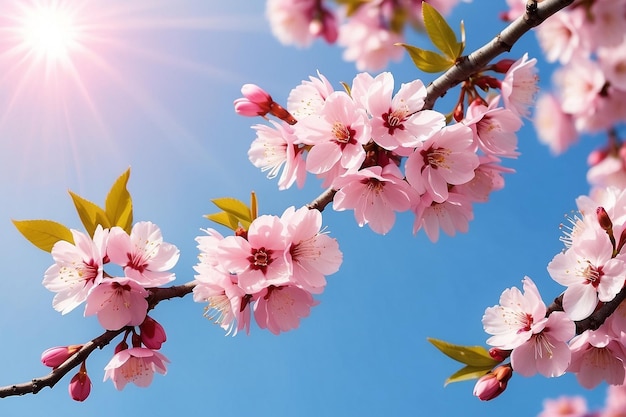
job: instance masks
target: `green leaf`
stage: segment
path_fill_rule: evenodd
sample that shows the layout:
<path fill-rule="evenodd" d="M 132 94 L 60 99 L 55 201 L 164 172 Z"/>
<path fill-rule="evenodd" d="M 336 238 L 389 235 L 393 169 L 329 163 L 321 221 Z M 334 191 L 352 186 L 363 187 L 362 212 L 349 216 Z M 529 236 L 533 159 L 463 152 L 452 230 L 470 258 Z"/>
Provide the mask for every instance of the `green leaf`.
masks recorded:
<path fill-rule="evenodd" d="M 346 16 L 349 17 L 357 11 L 359 7 L 360 7 L 365 4 L 371 0 L 335 0 L 337 4 L 342 5 L 344 5 L 346 9 L 345 10 Z"/>
<path fill-rule="evenodd" d="M 408 52 L 416 67 L 425 72 L 432 73 L 443 72 L 455 65 L 455 60 L 449 58 L 432 51 L 424 50 L 420 48 L 401 43 L 395 45 L 403 46 Z"/>
<path fill-rule="evenodd" d="M 49 220 L 22 220 L 24 221 L 13 220 L 13 223 L 22 235 L 29 241 L 37 247 L 45 251 L 51 252 L 52 248 L 56 242 L 63 240 L 73 244 L 73 236 L 69 228 L 59 223 Z"/>
<path fill-rule="evenodd" d="M 484 347 L 480 346 L 465 346 L 452 344 L 444 341 L 432 338 L 426 338 L 431 343 L 443 353 L 455 360 L 470 366 L 490 369 L 500 363 L 492 358 Z"/>
<path fill-rule="evenodd" d="M 130 235 L 133 218 L 133 209 L 131 196 L 127 189 L 127 185 L 130 174 L 130 169 L 128 169 L 116 180 L 106 197 L 105 204 L 105 209 L 106 217 L 109 219 L 111 226 L 118 226 L 125 230 Z"/>
<path fill-rule="evenodd" d="M 206 218 L 219 224 L 229 228 L 234 231 L 239 227 L 239 223 L 238 219 L 234 216 L 228 213 L 224 212 L 220 212 L 218 213 L 210 214 L 203 216 Z"/>
<path fill-rule="evenodd" d="M 465 381 L 472 379 L 477 379 L 483 376 L 489 372 L 493 368 L 489 367 L 476 367 L 468 365 L 459 370 L 449 377 L 448 377 L 444 383 L 444 387 L 450 383 Z"/>
<path fill-rule="evenodd" d="M 95 204 L 85 199 L 70 191 L 69 191 L 82 223 L 89 235 L 93 237 L 95 231 L 97 226 L 100 225 L 104 228 L 110 228 L 111 226 L 110 222 L 104 210 Z"/>
<path fill-rule="evenodd" d="M 422 11 L 425 28 L 429 37 L 435 46 L 448 58 L 454 61 L 460 56 L 461 51 L 460 44 L 457 40 L 454 32 L 443 17 L 436 9 L 426 2 L 422 2 Z"/>
<path fill-rule="evenodd" d="M 243 202 L 237 199 L 229 197 L 225 197 L 211 200 L 217 207 L 230 214 L 236 217 L 245 227 L 245 224 L 249 225 L 252 220 L 250 208 Z"/>

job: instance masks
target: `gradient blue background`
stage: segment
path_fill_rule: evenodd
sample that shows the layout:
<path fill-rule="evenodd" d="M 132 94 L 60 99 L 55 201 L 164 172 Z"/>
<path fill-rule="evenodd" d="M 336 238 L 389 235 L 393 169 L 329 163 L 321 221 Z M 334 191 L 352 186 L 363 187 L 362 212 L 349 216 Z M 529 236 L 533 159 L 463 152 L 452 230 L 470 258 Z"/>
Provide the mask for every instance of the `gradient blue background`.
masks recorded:
<path fill-rule="evenodd" d="M 571 374 L 557 379 L 513 377 L 506 393 L 492 402 L 482 403 L 472 396 L 472 381 L 443 387 L 443 381 L 460 366 L 426 342 L 428 336 L 463 344 L 485 344 L 481 318 L 485 308 L 497 304 L 502 289 L 519 285 L 525 274 L 534 279 L 548 303 L 561 290 L 546 273 L 546 265 L 561 248 L 559 224 L 574 207 L 574 198 L 587 192 L 585 156 L 603 140 L 587 138 L 558 159 L 539 143 L 529 121 L 519 133 L 520 159 L 505 162 L 518 172 L 506 176 L 506 189 L 493 194 L 490 203 L 476 206 L 469 233 L 431 243 L 423 233 L 412 236 L 412 215 L 401 214 L 392 232 L 383 237 L 355 224 L 352 212 L 324 212 L 324 222 L 339 241 L 345 258 L 340 272 L 331 277 L 320 304 L 297 330 L 277 337 L 254 326 L 250 336 L 225 337 L 223 330 L 202 318 L 203 306 L 188 298 L 165 301 L 151 314 L 167 329 L 168 341 L 161 350 L 171 361 L 167 376 L 157 375 L 148 390 L 129 385 L 121 393 L 101 378 L 114 346 L 95 352 L 86 363 L 94 385 L 86 402 L 77 404 L 67 396 L 68 375 L 53 390 L 0 400 L 0 416 L 64 415 L 69 416 L 151 415 L 255 416 L 535 416 L 545 397 L 584 394 L 593 409 L 603 405 L 606 386 L 590 391 L 580 388 Z M 301 206 L 320 194 L 319 181 L 309 176 L 305 189 L 281 191 L 248 161 L 246 152 L 255 135 L 249 126 L 260 121 L 236 116 L 231 105 L 243 83 L 250 82 L 264 86 L 278 102 L 285 102 L 289 90 L 320 69 L 338 89 L 340 80 L 350 82 L 356 72 L 353 64 L 342 62 L 340 50 L 318 42 L 310 49 L 283 48 L 272 36 L 264 16 L 264 2 L 247 0 L 132 2 L 86 1 L 83 12 L 107 27 L 92 44 L 93 55 L 75 55 L 77 76 L 43 77 L 39 68 L 29 73 L 4 53 L 0 57 L 6 75 L 0 77 L 0 263 L 0 386 L 24 382 L 49 372 L 39 361 L 40 353 L 51 346 L 85 342 L 102 332 L 95 317 L 83 318 L 81 307 L 64 317 L 51 308 L 52 296 L 40 283 L 52 257 L 29 244 L 12 225 L 11 219 L 53 219 L 74 228 L 81 227 L 67 192 L 68 188 L 101 205 L 111 184 L 129 165 L 132 170 L 129 187 L 134 199 L 135 220 L 150 220 L 160 225 L 165 239 L 181 248 L 181 258 L 175 269 L 180 284 L 192 280 L 197 254 L 194 238 L 210 223 L 201 216 L 214 211 L 210 199 L 229 195 L 246 201 L 252 189 L 258 193 L 261 213 L 280 214 L 289 205 Z M 484 3 L 458 5 L 450 19 L 456 29 L 459 19 L 465 19 L 469 51 L 483 44 L 505 26 L 496 16 L 506 8 L 504 1 Z M 398 82 L 432 78 L 418 72 L 407 58 L 390 68 Z M 517 58 L 527 51 L 539 57 L 534 34 L 528 34 L 506 57 Z M 0 22 L 6 26 L 13 2 L 2 0 Z M 541 85 L 550 85 L 550 68 L 541 64 Z M 411 36 L 410 43 L 428 46 L 423 36 Z M 445 112 L 450 101 L 442 100 L 437 108 Z M 83 93 L 75 80 L 82 79 Z"/>

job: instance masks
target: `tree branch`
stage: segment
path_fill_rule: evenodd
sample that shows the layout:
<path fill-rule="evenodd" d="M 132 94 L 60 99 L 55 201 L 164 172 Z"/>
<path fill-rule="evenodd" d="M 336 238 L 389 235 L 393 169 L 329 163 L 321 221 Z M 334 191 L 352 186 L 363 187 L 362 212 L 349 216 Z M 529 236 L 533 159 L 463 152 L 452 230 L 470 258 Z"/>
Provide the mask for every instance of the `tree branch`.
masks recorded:
<path fill-rule="evenodd" d="M 30 393 L 35 394 L 45 387 L 51 388 L 73 369 L 79 366 L 97 348 L 101 349 L 107 345 L 116 337 L 126 331 L 130 327 L 125 327 L 115 331 L 107 331 L 83 345 L 81 349 L 59 366 L 47 375 L 32 380 L 28 382 L 2 387 L 0 387 L 0 398 L 11 396 L 28 394 Z M 149 288 L 150 294 L 147 299 L 149 307 L 148 310 L 152 309 L 161 301 L 173 298 L 183 297 L 192 292 L 195 286 L 195 282 L 190 282 L 181 285 L 162 288 Z"/>

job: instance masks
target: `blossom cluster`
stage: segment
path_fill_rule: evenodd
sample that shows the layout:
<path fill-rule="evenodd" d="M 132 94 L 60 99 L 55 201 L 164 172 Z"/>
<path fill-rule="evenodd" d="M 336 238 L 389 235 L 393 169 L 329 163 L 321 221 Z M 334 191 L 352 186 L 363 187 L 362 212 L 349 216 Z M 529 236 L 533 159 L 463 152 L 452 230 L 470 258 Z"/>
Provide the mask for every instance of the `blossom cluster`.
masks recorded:
<path fill-rule="evenodd" d="M 554 399 L 545 399 L 543 405 L 543 409 L 537 417 L 614 417 L 621 416 L 626 414 L 626 386 L 609 386 L 607 390 L 607 395 L 604 408 L 599 410 L 590 410 L 584 398 L 580 396 L 576 396 L 572 397 L 564 396 Z"/>
<path fill-rule="evenodd" d="M 263 215 L 253 220 L 247 231 L 240 227 L 234 235 L 224 237 L 215 229 L 206 229 L 207 235 L 198 237 L 199 261 L 195 268 L 196 272 L 193 296 L 195 301 L 208 303 L 205 315 L 232 335 L 243 329 L 249 333 L 252 313 L 258 326 L 275 334 L 298 328 L 300 319 L 308 316 L 311 308 L 318 303 L 312 295 L 322 293 L 326 283 L 325 276 L 337 272 L 342 261 L 342 255 L 335 240 L 322 230 L 321 212 L 304 207 L 299 209 L 290 206 L 281 216 Z"/>
<path fill-rule="evenodd" d="M 404 28 L 407 23 L 415 27 L 423 27 L 421 15 L 422 0 L 407 0 L 391 1 L 383 0 L 343 2 L 343 7 L 336 8 L 328 6 L 329 0 L 268 0 L 266 4 L 266 14 L 273 34 L 282 44 L 303 47 L 309 46 L 316 38 L 322 38 L 330 44 L 336 43 L 345 49 L 343 55 L 344 60 L 355 63 L 358 70 L 378 71 L 386 67 L 391 60 L 399 61 L 403 54 L 403 50 L 395 44 L 404 42 Z M 428 2 L 443 15 L 447 15 L 459 0 L 432 0 Z"/>
<path fill-rule="evenodd" d="M 501 159 L 517 157 L 517 131 L 527 116 L 536 90 L 535 60 L 524 56 L 516 61 L 504 60 L 488 68 L 505 76 L 501 80 L 481 72 L 462 86 L 461 98 L 454 112 L 455 123 L 448 125 L 445 114 L 425 108 L 426 88 L 419 79 L 401 85 L 394 95 L 395 82 L 392 73 L 384 72 L 374 77 L 366 72 L 357 74 L 349 88 L 337 91 L 322 74 L 304 81 L 290 92 L 285 109 L 274 102 L 270 95 L 258 87 L 247 83 L 242 89 L 244 97 L 235 101 L 235 111 L 246 116 L 265 116 L 271 114 L 284 120 L 253 126 L 257 134 L 248 153 L 250 161 L 273 177 L 280 175 L 278 185 L 282 190 L 295 184 L 302 187 L 307 172 L 316 175 L 323 180 L 323 186 L 337 190 L 332 204 L 335 210 L 353 210 L 359 226 L 367 224 L 375 233 L 386 234 L 394 224 L 396 212 L 411 211 L 415 216 L 413 232 L 423 229 L 432 241 L 438 240 L 440 229 L 449 235 L 467 231 L 469 222 L 473 217 L 472 203 L 487 201 L 490 193 L 503 187 L 502 173 L 511 171 L 500 165 Z M 501 94 L 482 98 L 477 89 L 498 89 Z M 464 107 L 465 98 L 470 105 Z"/>
<path fill-rule="evenodd" d="M 150 293 L 149 288 L 161 286 L 175 280 L 175 274 L 170 271 L 179 259 L 179 250 L 173 245 L 163 241 L 160 229 L 152 222 L 137 222 L 129 233 L 117 226 L 108 229 L 98 226 L 92 236 L 72 229 L 73 243 L 63 240 L 58 241 L 50 251 L 55 263 L 45 271 L 43 286 L 56 293 L 52 306 L 62 314 L 66 314 L 85 302 L 84 316 L 96 315 L 99 322 L 106 330 L 115 331 L 126 328 L 124 340 L 117 346 L 115 354 L 105 369 L 105 379 L 111 379 L 117 389 L 121 389 L 130 381 L 139 386 L 147 386 L 151 382 L 154 372 L 165 373 L 167 359 L 158 351 L 166 339 L 165 332 L 160 324 L 147 315 L 149 307 L 147 299 Z M 72 380 L 69 387 L 70 394 L 75 400 L 83 401 L 89 394 L 91 384 L 84 362 L 80 370 Z M 42 362 L 53 368 L 58 367 L 76 352 L 80 346 L 51 348 L 42 354 Z M 103 270 L 107 266 L 117 265 L 120 275 L 111 275 Z M 127 346 L 126 338 L 132 335 L 132 347 Z M 134 326 L 140 327 L 138 333 Z"/>
<path fill-rule="evenodd" d="M 553 280 L 566 287 L 559 301 L 563 311 L 548 311 L 535 285 L 529 277 L 523 280 L 524 293 L 513 287 L 502 292 L 499 305 L 487 309 L 483 318 L 483 325 L 486 332 L 492 335 L 487 341 L 504 358 L 510 354 L 512 370 L 522 375 L 529 376 L 539 373 L 549 377 L 559 376 L 567 372 L 574 373 L 582 387 L 591 388 L 604 381 L 612 385 L 623 385 L 626 381 L 626 307 L 621 303 L 613 313 L 595 330 L 590 329 L 576 335 L 575 323 L 590 317 L 603 304 L 610 302 L 623 290 L 626 277 L 626 254 L 623 250 L 626 240 L 626 191 L 611 186 L 602 193 L 597 193 L 592 197 L 582 196 L 577 199 L 578 215 L 570 219 L 571 225 L 565 228 L 565 233 L 562 239 L 566 248 L 556 255 L 548 265 L 547 269 Z"/>

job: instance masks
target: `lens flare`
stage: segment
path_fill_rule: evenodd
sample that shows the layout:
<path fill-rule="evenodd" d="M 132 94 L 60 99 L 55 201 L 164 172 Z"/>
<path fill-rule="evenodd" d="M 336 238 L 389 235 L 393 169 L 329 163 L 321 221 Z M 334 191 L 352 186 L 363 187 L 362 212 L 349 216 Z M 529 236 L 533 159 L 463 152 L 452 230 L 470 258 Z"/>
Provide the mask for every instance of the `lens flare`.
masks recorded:
<path fill-rule="evenodd" d="M 21 32 L 25 48 L 34 53 L 37 58 L 42 58 L 49 62 L 52 61 L 65 61 L 69 58 L 69 54 L 73 47 L 77 46 L 78 31 L 72 15 L 68 10 L 64 10 L 54 6 L 27 9 L 23 17 Z"/>

